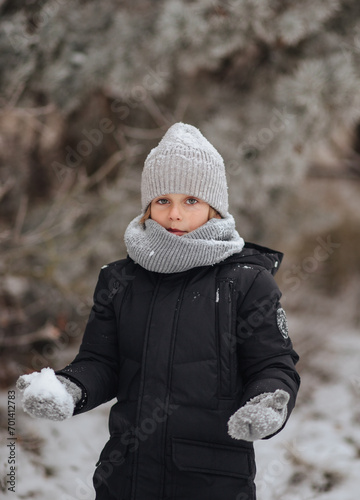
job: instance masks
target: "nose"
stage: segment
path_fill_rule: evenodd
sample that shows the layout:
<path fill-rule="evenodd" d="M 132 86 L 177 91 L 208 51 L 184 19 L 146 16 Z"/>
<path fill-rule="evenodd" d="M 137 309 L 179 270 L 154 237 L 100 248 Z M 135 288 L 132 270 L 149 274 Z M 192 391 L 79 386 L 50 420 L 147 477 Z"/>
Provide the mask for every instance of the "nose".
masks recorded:
<path fill-rule="evenodd" d="M 174 204 L 173 204 L 169 212 L 169 219 L 172 220 L 181 220 L 182 218 L 181 212 L 178 206 Z"/>

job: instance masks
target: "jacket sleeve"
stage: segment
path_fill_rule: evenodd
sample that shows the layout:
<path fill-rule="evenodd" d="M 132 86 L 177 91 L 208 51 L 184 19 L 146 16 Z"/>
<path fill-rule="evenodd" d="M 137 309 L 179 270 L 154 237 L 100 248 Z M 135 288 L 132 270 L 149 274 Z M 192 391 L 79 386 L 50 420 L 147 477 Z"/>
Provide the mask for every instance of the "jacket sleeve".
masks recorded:
<path fill-rule="evenodd" d="M 119 359 L 117 333 L 116 319 L 113 302 L 113 298 L 116 291 L 112 286 L 113 280 L 108 280 L 105 275 L 105 270 L 101 270 L 94 294 L 93 305 L 85 330 L 82 342 L 78 353 L 73 362 L 55 374 L 62 375 L 74 382 L 82 388 L 83 396 L 81 401 L 76 405 L 74 414 L 82 413 L 110 400 L 116 396 L 118 381 L 118 365 Z"/>
<path fill-rule="evenodd" d="M 292 343 L 288 335 L 286 317 L 280 303 L 281 293 L 272 275 L 268 271 L 264 270 L 258 273 L 238 309 L 237 320 L 237 337 L 239 368 L 244 382 L 244 391 L 241 406 L 257 395 L 268 392 L 273 392 L 278 389 L 283 389 L 291 395 L 288 404 L 287 420 L 295 405 L 296 397 L 300 383 L 300 378 L 295 368 L 299 357 L 293 349 Z"/>

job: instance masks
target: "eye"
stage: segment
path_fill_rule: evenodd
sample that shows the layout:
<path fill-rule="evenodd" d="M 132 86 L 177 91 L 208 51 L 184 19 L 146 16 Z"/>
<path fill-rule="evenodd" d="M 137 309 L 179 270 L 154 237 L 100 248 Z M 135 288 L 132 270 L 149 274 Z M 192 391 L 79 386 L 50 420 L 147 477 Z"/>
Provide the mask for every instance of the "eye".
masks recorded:
<path fill-rule="evenodd" d="M 199 202 L 198 201 L 198 200 L 194 198 L 188 198 L 186 201 L 188 204 L 193 205 Z"/>
<path fill-rule="evenodd" d="M 162 205 L 166 204 L 167 202 L 168 204 L 168 200 L 164 198 L 156 200 L 156 203 Z"/>

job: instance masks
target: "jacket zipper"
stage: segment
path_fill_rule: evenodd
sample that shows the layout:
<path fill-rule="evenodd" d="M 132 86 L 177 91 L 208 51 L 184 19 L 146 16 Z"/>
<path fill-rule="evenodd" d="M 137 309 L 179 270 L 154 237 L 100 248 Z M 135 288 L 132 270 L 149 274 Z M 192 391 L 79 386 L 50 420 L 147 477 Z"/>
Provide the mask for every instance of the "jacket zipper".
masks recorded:
<path fill-rule="evenodd" d="M 236 348 L 236 344 L 234 336 L 233 327 L 233 281 L 230 281 L 229 284 L 228 309 L 228 313 L 229 323 L 228 328 L 230 341 L 229 350 L 229 355 L 230 377 L 230 396 L 233 396 L 235 387 L 234 388 L 235 380 L 235 365 L 234 360 Z"/>
<path fill-rule="evenodd" d="M 178 320 L 183 300 L 184 294 L 188 281 L 190 278 L 189 273 L 183 283 L 179 295 L 178 300 L 178 304 L 176 310 L 172 328 L 172 340 L 171 349 L 168 366 L 167 387 L 166 395 L 165 399 L 166 409 L 166 415 L 168 412 L 170 401 L 171 383 L 173 364 L 174 357 L 175 351 L 176 339 Z M 162 478 L 160 488 L 160 494 L 159 498 L 163 498 L 164 493 L 165 481 L 165 473 L 166 475 L 165 467 L 166 461 L 165 457 L 166 453 L 166 439 L 167 433 L 168 421 L 167 419 L 164 423 L 162 435 L 163 445 L 162 454 L 163 460 L 162 467 L 163 471 L 162 474 Z"/>
<path fill-rule="evenodd" d="M 145 364 L 147 352 L 147 345 L 148 343 L 150 326 L 155 302 L 162 279 L 162 275 L 160 275 L 157 282 L 152 299 L 147 323 L 143 348 L 142 367 L 142 373 L 140 383 L 139 398 L 137 406 L 136 422 L 136 426 L 139 426 L 139 422 L 142 402 L 144 395 L 145 375 Z M 131 500 L 135 500 L 136 496 L 137 479 L 138 467 L 138 448 L 134 453 L 133 461 L 131 465 L 133 474 L 132 480 L 131 491 Z"/>
<path fill-rule="evenodd" d="M 233 302 L 233 280 L 219 280 L 217 284 L 217 325 L 218 345 L 219 367 L 219 394 L 220 398 L 229 398 L 233 396 L 234 390 L 234 373 L 235 367 L 234 360 L 236 345 L 234 341 L 232 324 Z"/>

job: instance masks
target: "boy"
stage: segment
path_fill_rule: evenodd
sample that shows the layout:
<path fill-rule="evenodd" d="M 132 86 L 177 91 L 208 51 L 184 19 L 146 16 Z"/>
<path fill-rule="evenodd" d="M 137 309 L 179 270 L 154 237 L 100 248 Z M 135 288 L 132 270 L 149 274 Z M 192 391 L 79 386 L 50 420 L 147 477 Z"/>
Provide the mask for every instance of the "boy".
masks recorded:
<path fill-rule="evenodd" d="M 172 126 L 146 159 L 142 176 L 142 213 L 130 223 L 125 233 L 128 257 L 103 267 L 94 295 L 94 304 L 77 358 L 46 384 L 47 392 L 33 386 L 45 373 L 20 377 L 18 385 L 24 392 L 24 407 L 30 414 L 45 418 L 62 419 L 91 409 L 116 397 L 109 420 L 110 438 L 101 454 L 94 477 L 96 500 L 181 500 L 255 500 L 255 461 L 252 441 L 272 436 L 284 426 L 294 406 L 300 380 L 295 368 L 298 358 L 289 339 L 285 313 L 279 302 L 281 294 L 272 276 L 277 270 L 283 254 L 252 244 L 246 244 L 236 231 L 234 219 L 228 212 L 228 197 L 224 163 L 220 155 L 195 127 L 179 123 Z M 60 384 L 72 398 L 70 408 L 54 398 L 48 388 Z"/>

